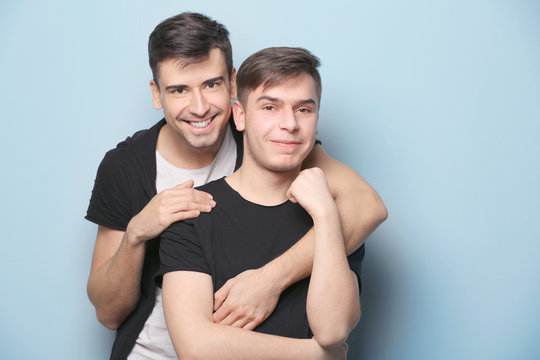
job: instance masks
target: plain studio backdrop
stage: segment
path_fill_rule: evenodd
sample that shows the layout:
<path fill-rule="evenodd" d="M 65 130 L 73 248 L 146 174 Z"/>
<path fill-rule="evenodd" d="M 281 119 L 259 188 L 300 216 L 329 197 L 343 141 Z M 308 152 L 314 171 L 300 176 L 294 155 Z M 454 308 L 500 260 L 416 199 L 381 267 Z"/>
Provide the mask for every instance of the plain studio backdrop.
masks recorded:
<path fill-rule="evenodd" d="M 319 56 L 322 63 L 323 95 L 318 136 L 328 153 L 357 170 L 377 189 L 389 209 L 389 219 L 367 240 L 367 254 L 363 271 L 363 318 L 349 340 L 349 359 L 386 360 L 461 359 L 534 360 L 540 358 L 540 218 L 540 2 L 534 1 L 471 0 L 409 1 L 231 1 L 5 1 L 0 4 L 0 101 L 2 161 L 1 191 L 0 296 L 1 318 L 0 359 L 107 359 L 114 334 L 98 323 L 85 291 L 97 226 L 83 219 L 99 162 L 106 151 L 137 130 L 151 126 L 163 115 L 152 106 L 148 83 L 152 76 L 147 61 L 147 38 L 159 21 L 183 11 L 203 12 L 225 24 L 231 32 L 235 67 L 253 52 L 269 46 L 303 46 Z"/>

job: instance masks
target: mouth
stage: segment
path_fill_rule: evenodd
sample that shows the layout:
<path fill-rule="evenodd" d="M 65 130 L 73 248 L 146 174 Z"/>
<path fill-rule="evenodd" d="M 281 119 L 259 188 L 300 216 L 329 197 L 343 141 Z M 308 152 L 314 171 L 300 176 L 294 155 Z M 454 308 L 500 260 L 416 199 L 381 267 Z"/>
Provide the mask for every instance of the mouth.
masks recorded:
<path fill-rule="evenodd" d="M 203 129 L 209 126 L 213 121 L 216 118 L 217 114 L 205 120 L 199 121 L 193 121 L 183 120 L 187 123 L 193 127 L 197 129 Z"/>
<path fill-rule="evenodd" d="M 287 140 L 283 140 L 273 139 L 275 140 L 271 140 L 271 142 L 279 146 L 288 148 L 292 148 L 297 146 L 301 144 L 301 142 L 299 141 Z"/>

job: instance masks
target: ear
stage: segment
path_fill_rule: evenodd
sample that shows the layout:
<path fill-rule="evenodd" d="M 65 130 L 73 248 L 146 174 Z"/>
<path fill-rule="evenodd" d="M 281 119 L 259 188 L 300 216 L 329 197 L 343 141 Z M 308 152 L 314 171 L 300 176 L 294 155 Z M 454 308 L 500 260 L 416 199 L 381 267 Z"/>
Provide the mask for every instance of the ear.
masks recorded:
<path fill-rule="evenodd" d="M 236 127 L 238 131 L 244 131 L 245 129 L 245 113 L 243 107 L 239 101 L 235 101 L 233 105 L 233 117 Z"/>
<path fill-rule="evenodd" d="M 151 80 L 150 83 L 151 90 L 154 108 L 158 110 L 162 109 L 162 107 L 160 95 L 160 90 L 157 84 L 156 84 L 154 80 Z"/>
<path fill-rule="evenodd" d="M 233 68 L 230 78 L 230 94 L 231 99 L 236 99 L 237 97 L 237 89 L 236 74 L 236 70 L 237 69 Z"/>

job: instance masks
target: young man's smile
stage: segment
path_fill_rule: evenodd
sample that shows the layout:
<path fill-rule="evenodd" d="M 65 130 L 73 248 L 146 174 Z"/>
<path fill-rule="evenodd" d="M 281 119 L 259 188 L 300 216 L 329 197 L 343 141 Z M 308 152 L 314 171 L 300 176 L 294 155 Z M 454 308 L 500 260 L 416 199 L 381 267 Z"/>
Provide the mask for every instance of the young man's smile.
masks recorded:
<path fill-rule="evenodd" d="M 169 127 L 178 141 L 192 148 L 203 151 L 216 152 L 220 147 L 231 112 L 230 99 L 235 96 L 235 71 L 229 79 L 227 67 L 222 53 L 219 49 L 215 48 L 210 51 L 208 58 L 200 62 L 184 65 L 173 59 L 163 61 L 159 67 L 159 84 L 152 83 L 152 91 L 155 108 L 162 108 Z"/>

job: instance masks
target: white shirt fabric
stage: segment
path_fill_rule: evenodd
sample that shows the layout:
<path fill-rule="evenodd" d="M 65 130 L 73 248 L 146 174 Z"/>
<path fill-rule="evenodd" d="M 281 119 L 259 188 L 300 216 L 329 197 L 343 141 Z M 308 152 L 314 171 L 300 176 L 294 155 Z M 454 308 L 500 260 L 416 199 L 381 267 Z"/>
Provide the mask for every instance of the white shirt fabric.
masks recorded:
<path fill-rule="evenodd" d="M 194 181 L 195 187 L 231 174 L 234 170 L 236 161 L 237 149 L 236 144 L 229 125 L 227 125 L 226 135 L 222 144 L 213 162 L 209 165 L 201 169 L 184 169 L 178 168 L 171 164 L 161 156 L 156 149 L 156 165 L 157 169 L 156 184 L 156 188 L 158 193 L 166 189 L 171 188 L 190 179 Z M 135 345 L 128 357 L 129 360 L 164 360 L 177 359 L 175 351 L 166 326 L 162 303 L 162 293 L 160 288 L 157 288 L 155 304 L 153 310 L 139 335 Z"/>

